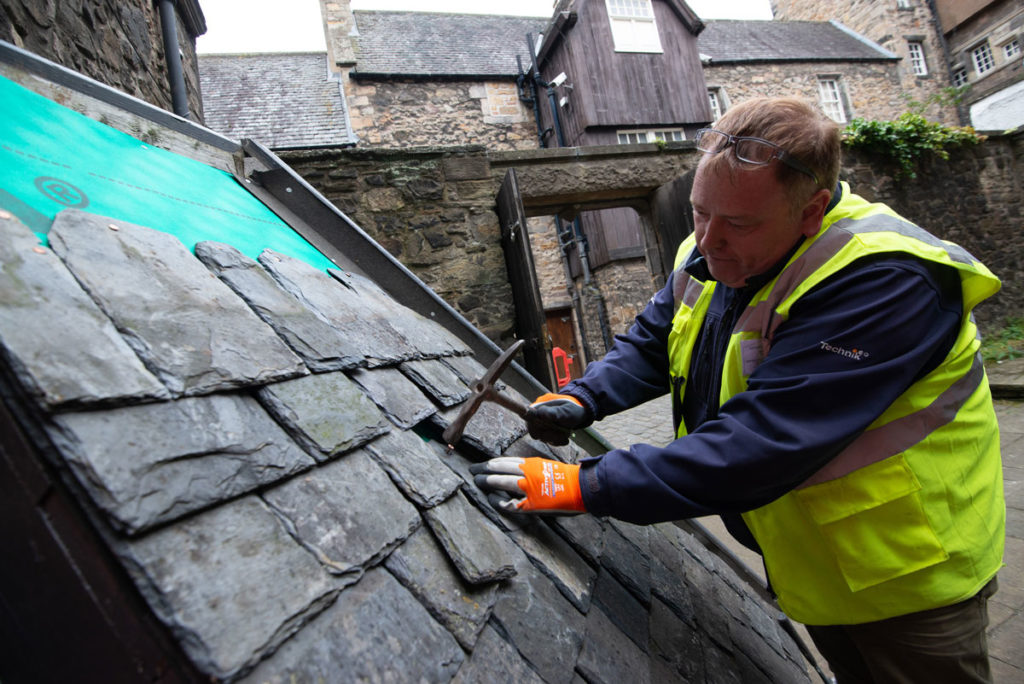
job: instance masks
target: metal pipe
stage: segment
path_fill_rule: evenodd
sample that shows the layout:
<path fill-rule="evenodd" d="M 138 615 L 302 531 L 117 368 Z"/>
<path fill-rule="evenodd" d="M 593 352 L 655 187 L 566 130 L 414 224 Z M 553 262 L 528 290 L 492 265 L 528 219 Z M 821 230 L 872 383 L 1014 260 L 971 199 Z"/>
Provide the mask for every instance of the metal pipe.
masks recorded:
<path fill-rule="evenodd" d="M 186 119 L 190 117 L 186 86 L 183 73 L 182 63 L 177 35 L 177 20 L 174 0 L 159 0 L 159 9 L 164 50 L 167 64 L 168 77 L 171 90 L 173 112 Z"/>

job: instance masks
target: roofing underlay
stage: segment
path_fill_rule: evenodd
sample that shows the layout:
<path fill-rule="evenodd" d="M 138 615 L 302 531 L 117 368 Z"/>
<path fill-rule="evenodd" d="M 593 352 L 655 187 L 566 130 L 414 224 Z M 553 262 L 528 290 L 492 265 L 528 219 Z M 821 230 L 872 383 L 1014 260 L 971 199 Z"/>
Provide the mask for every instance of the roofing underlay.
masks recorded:
<path fill-rule="evenodd" d="M 776 610 L 686 525 L 636 526 L 589 516 L 515 520 L 496 514 L 469 479 L 470 463 L 503 453 L 577 460 L 580 447 L 552 448 L 530 439 L 516 414 L 486 402 L 453 452 L 438 441 L 485 369 L 457 333 L 401 303 L 370 278 L 345 269 L 326 269 L 271 248 L 251 257 L 235 246 L 201 237 L 187 243 L 159 228 L 159 215 L 95 213 L 88 207 L 55 211 L 45 245 L 24 221 L 26 196 L 0 194 L 0 413 L 14 415 L 18 428 L 2 432 L 2 453 L 30 458 L 34 486 L 21 492 L 32 515 L 48 521 L 58 493 L 71 497 L 123 573 L 140 607 L 180 650 L 198 681 L 320 681 L 711 682 L 797 682 L 809 680 L 798 648 L 779 623 Z M 20 526 L 4 537 L 4 607 L 34 605 L 38 554 L 12 552 L 34 544 Z M 69 647 L 58 635 L 12 633 L 5 668 L 43 643 L 56 662 Z M 80 138 L 108 151 L 106 180 L 82 174 L 84 189 L 119 179 L 120 157 L 97 136 Z M 107 595 L 106 583 L 89 585 L 97 609 L 112 621 L 131 604 Z M 73 171 L 80 160 L 73 146 L 50 152 L 51 177 Z M 5 150 L 22 142 L 7 125 L 9 100 L 0 98 L 0 134 Z M 69 111 L 80 131 L 124 135 Z M 53 118 L 29 117 L 34 136 L 56 135 Z M 147 189 L 123 182 L 121 190 L 131 204 L 146 204 Z M 27 149 L 10 160 L 24 175 L 34 176 Z M 139 664 L 140 671 L 169 671 L 164 662 Z M 50 605 L 57 622 L 74 616 Z M 176 216 L 186 222 L 191 208 L 181 205 Z M 60 584 L 47 587 L 47 595 L 62 596 Z M 29 466 L 0 459 L 3 469 Z"/>

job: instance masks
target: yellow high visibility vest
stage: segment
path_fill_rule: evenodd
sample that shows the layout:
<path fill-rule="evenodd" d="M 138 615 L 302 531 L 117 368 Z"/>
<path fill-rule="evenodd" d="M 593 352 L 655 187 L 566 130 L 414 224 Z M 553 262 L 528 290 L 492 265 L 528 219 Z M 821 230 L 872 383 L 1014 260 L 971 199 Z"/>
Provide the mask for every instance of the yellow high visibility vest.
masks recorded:
<path fill-rule="evenodd" d="M 1002 564 L 1005 518 L 998 427 L 987 379 L 978 350 L 980 343 L 971 310 L 1001 287 L 998 278 L 958 245 L 940 240 L 903 219 L 887 207 L 852 195 L 844 182 L 842 200 L 826 216 L 819 234 L 805 241 L 776 277 L 757 292 L 732 331 L 722 371 L 721 404 L 747 387 L 747 379 L 771 348 L 773 334 L 802 295 L 856 260 L 874 254 L 900 252 L 956 268 L 960 276 L 964 309 L 959 335 L 940 366 L 916 382 L 838 456 L 798 488 L 743 516 L 763 552 L 769 577 L 781 608 L 794 620 L 815 625 L 864 623 L 951 604 L 971 597 L 994 576 Z M 677 307 L 669 340 L 671 374 L 682 401 L 694 346 L 716 283 L 693 279 L 681 268 L 695 244 L 692 235 L 678 251 L 674 283 Z M 857 355 L 857 350 L 835 349 L 838 354 Z M 685 425 L 678 425 L 678 437 L 685 436 Z"/>

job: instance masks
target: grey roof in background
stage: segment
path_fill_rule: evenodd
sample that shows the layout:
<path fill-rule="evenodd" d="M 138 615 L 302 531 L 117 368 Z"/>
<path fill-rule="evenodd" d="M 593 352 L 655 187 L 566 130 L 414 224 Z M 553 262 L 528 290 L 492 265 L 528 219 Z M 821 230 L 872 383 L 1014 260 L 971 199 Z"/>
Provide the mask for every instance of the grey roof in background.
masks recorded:
<path fill-rule="evenodd" d="M 780 61 L 850 61 L 899 59 L 895 55 L 840 25 L 830 22 L 795 21 L 709 20 L 705 29 L 698 37 L 698 48 L 701 54 L 711 56 L 711 64 L 722 63 Z"/>
<path fill-rule="evenodd" d="M 206 126 L 230 139 L 250 138 L 272 149 L 342 146 L 354 143 L 339 80 L 328 70 L 326 53 L 277 53 L 272 54 L 220 55 L 200 55 L 198 60 Z"/>
<path fill-rule="evenodd" d="M 523 70 L 529 70 L 530 62 L 526 33 L 536 35 L 545 29 L 550 18 L 462 14 L 370 11 L 354 11 L 359 38 L 358 61 L 353 75 L 438 76 L 444 77 L 471 76 L 513 77 L 519 73 L 516 56 L 521 55 Z"/>

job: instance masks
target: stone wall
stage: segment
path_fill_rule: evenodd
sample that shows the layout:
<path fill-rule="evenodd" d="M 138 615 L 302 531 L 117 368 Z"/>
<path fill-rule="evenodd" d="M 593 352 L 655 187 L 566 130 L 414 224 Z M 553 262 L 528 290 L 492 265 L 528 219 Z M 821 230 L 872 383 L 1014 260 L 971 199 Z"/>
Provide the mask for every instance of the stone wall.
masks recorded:
<path fill-rule="evenodd" d="M 799 20 L 822 21 L 836 20 L 902 58 L 896 71 L 899 79 L 897 91 L 910 99 L 924 103 L 951 85 L 942 41 L 935 28 L 927 2 L 912 2 L 908 8 L 898 8 L 895 0 L 880 1 L 852 0 L 771 0 L 774 20 Z M 957 125 L 961 123 L 954 106 L 933 104 L 924 111 L 927 118 L 948 125 Z M 908 46 L 908 41 L 922 42 L 928 70 L 927 76 L 917 76 L 911 70 Z M 870 118 L 878 119 L 883 117 L 870 110 Z"/>
<path fill-rule="evenodd" d="M 157 2 L 123 2 L 116 0 L 0 0 L 0 38 L 17 46 L 168 111 L 173 110 Z M 181 52 L 184 56 L 183 67 L 191 119 L 203 122 L 195 43 L 195 38 L 178 13 L 177 36 Z M 176 9 L 182 3 L 174 2 Z"/>

